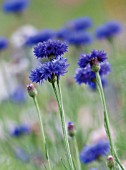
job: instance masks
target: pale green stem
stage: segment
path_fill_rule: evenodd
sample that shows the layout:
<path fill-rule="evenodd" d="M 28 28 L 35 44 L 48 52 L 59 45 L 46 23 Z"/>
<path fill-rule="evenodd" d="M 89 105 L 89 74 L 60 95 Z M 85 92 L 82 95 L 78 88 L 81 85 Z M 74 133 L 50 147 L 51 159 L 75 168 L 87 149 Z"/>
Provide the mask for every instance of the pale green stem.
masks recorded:
<path fill-rule="evenodd" d="M 50 161 L 48 150 L 46 141 L 46 137 L 44 131 L 43 123 L 42 114 L 41 115 L 40 111 L 37 99 L 36 97 L 33 97 L 34 103 L 36 107 L 38 113 L 38 117 L 40 122 L 40 125 L 42 136 L 43 141 L 44 145 L 45 152 L 47 161 L 48 161 L 48 166 L 49 170 L 51 170 L 51 166 Z"/>
<path fill-rule="evenodd" d="M 107 135 L 110 143 L 110 147 L 111 153 L 114 157 L 116 162 L 117 162 L 121 169 L 124 170 L 123 166 L 121 164 L 117 154 L 116 151 L 112 138 L 112 136 L 110 130 L 110 126 L 108 114 L 106 104 L 104 93 L 102 85 L 101 80 L 99 73 L 100 72 L 96 72 L 96 79 L 98 90 L 100 94 L 101 100 L 103 105 L 104 115 L 104 124 Z"/>
<path fill-rule="evenodd" d="M 61 121 L 63 133 L 64 138 L 64 142 L 67 154 L 68 162 L 69 162 L 70 170 L 74 170 L 74 167 L 71 154 L 70 151 L 70 149 L 68 140 L 67 129 L 66 131 L 65 117 L 63 105 L 62 98 L 61 90 L 60 89 L 59 96 L 58 95 L 57 90 L 54 83 L 52 83 L 52 85 L 56 98 L 58 105 L 59 108 Z M 59 98 L 60 95 L 60 100 Z"/>
<path fill-rule="evenodd" d="M 76 159 L 77 165 L 77 170 L 81 170 L 81 164 L 79 158 L 79 153 L 77 141 L 75 135 L 73 138 L 75 150 Z"/>

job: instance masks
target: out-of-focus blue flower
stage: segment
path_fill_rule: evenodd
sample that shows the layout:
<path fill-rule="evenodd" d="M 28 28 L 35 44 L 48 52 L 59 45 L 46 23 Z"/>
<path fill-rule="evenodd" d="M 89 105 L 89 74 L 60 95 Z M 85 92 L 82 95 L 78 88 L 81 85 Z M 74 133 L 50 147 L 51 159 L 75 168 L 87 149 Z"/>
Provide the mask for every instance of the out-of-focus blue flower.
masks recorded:
<path fill-rule="evenodd" d="M 38 58 L 42 58 L 47 57 L 49 58 L 50 56 L 54 58 L 55 58 L 62 55 L 66 52 L 67 52 L 68 47 L 66 43 L 64 42 L 62 42 L 58 40 L 49 40 L 46 42 L 40 43 L 36 46 L 34 48 L 34 55 Z"/>
<path fill-rule="evenodd" d="M 115 21 L 112 21 L 108 22 L 104 24 L 96 29 L 96 37 L 99 39 L 106 39 L 111 40 L 112 38 L 120 33 L 122 29 L 120 23 L 119 23 Z"/>
<path fill-rule="evenodd" d="M 107 62 L 102 63 L 100 64 L 100 68 L 99 72 L 100 76 L 103 76 L 109 74 L 110 70 L 111 72 L 111 67 L 109 63 Z"/>
<path fill-rule="evenodd" d="M 32 82 L 41 83 L 42 83 L 47 80 L 52 81 L 55 76 L 58 77 L 59 80 L 60 76 L 63 76 L 67 71 L 67 67 L 70 65 L 67 63 L 67 59 L 62 57 L 58 57 L 58 58 L 40 65 L 39 67 L 31 71 L 30 77 L 29 77 Z"/>
<path fill-rule="evenodd" d="M 28 38 L 25 43 L 26 46 L 32 46 L 40 42 L 48 41 L 50 39 L 54 38 L 55 34 L 56 33 L 52 30 L 47 29 L 45 30 L 39 31 L 37 34 Z"/>
<path fill-rule="evenodd" d="M 80 46 L 83 45 L 88 45 L 92 43 L 92 38 L 90 34 L 89 33 L 81 32 L 77 33 L 79 32 L 75 32 L 73 33 L 69 36 L 68 36 L 67 40 L 70 45 Z"/>
<path fill-rule="evenodd" d="M 70 21 L 66 24 L 66 27 L 70 29 L 70 30 L 79 31 L 85 30 L 91 27 L 92 25 L 92 20 L 88 17 L 80 17 L 82 18 L 78 18 Z"/>
<path fill-rule="evenodd" d="M 30 156 L 26 153 L 26 151 L 19 147 L 15 147 L 14 150 L 14 152 L 17 158 L 24 162 L 28 162 L 30 160 Z"/>
<path fill-rule="evenodd" d="M 87 164 L 97 160 L 101 157 L 106 155 L 108 154 L 110 150 L 110 146 L 108 141 L 106 140 L 102 140 L 97 143 L 90 145 L 85 146 L 81 152 L 80 155 L 80 159 L 82 163 Z"/>
<path fill-rule="evenodd" d="M 23 85 L 18 85 L 14 92 L 11 94 L 10 99 L 12 102 L 18 103 L 22 103 L 26 101 L 26 90 Z"/>
<path fill-rule="evenodd" d="M 67 41 L 67 38 L 70 36 L 71 32 L 70 30 L 66 28 L 61 28 L 63 29 L 58 30 L 55 35 L 55 38 L 61 40 Z"/>
<path fill-rule="evenodd" d="M 0 51 L 1 51 L 7 48 L 8 46 L 8 40 L 6 38 L 2 37 L 0 37 Z"/>
<path fill-rule="evenodd" d="M 23 135 L 29 134 L 30 132 L 29 126 L 28 128 L 26 125 L 18 125 L 20 126 L 16 126 L 11 132 L 11 136 L 15 137 L 19 137 Z"/>
<path fill-rule="evenodd" d="M 92 67 L 92 65 L 95 61 L 96 62 L 101 63 L 107 60 L 107 56 L 105 52 L 102 50 L 93 50 L 92 49 L 91 54 L 82 54 L 80 58 L 79 57 L 78 65 L 82 68 L 86 67 L 89 63 Z"/>
<path fill-rule="evenodd" d="M 29 0 L 5 0 L 3 4 L 3 10 L 8 13 L 20 13 L 24 11 L 25 9 L 26 11 L 27 6 L 28 8 Z"/>

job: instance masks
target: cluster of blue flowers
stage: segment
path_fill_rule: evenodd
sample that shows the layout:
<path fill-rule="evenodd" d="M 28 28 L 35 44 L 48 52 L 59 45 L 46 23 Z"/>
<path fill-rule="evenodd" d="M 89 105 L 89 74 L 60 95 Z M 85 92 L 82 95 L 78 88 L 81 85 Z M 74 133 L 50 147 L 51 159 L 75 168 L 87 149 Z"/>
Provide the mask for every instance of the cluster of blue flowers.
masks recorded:
<path fill-rule="evenodd" d="M 112 21 L 108 22 L 104 24 L 96 29 L 96 37 L 99 39 L 106 39 L 110 41 L 112 40 L 114 36 L 118 35 L 121 31 L 122 29 L 120 23 L 119 23 L 116 21 Z"/>
<path fill-rule="evenodd" d="M 90 54 L 82 54 L 82 56 L 80 57 L 78 62 L 79 68 L 76 69 L 75 78 L 76 82 L 80 85 L 84 83 L 85 84 L 90 85 L 88 86 L 94 89 L 96 89 L 96 74 L 92 69 L 94 64 L 100 66 L 99 73 L 101 77 L 103 85 L 104 87 L 105 83 L 105 79 L 104 81 L 103 76 L 107 75 L 111 70 L 110 64 L 107 61 L 106 63 L 107 58 L 106 53 L 104 51 L 100 50 L 92 50 Z"/>
<path fill-rule="evenodd" d="M 6 38 L 2 37 L 0 37 L 0 51 L 1 51 L 7 48 L 9 43 L 8 44 L 8 40 Z"/>
<path fill-rule="evenodd" d="M 56 37 L 63 40 L 67 41 L 70 45 L 76 46 L 76 47 L 84 45 L 84 46 L 87 45 L 91 44 L 93 39 L 92 39 L 91 35 L 87 32 L 84 32 L 92 26 L 92 20 L 90 18 L 86 17 L 81 17 L 83 18 L 80 18 L 70 21 L 69 22 L 65 24 L 65 27 L 61 29 L 56 33 Z"/>
<path fill-rule="evenodd" d="M 40 59 L 47 58 L 47 62 L 45 62 L 45 63 L 41 61 L 39 64 L 39 66 L 35 69 L 32 70 L 30 75 L 30 79 L 32 82 L 41 83 L 42 83 L 47 80 L 51 82 L 55 80 L 55 78 L 60 78 L 60 76 L 63 76 L 67 71 L 67 69 L 69 65 L 67 62 L 67 59 L 62 57 L 63 54 L 67 51 L 68 47 L 65 42 L 61 42 L 58 40 L 49 40 L 46 42 L 40 43 L 36 46 L 34 48 L 34 53 L 37 58 L 42 58 Z"/>
<path fill-rule="evenodd" d="M 3 4 L 3 10 L 7 13 L 21 13 L 28 7 L 29 1 L 30 0 L 5 0 Z"/>
<path fill-rule="evenodd" d="M 91 145 L 89 145 L 85 146 L 81 152 L 80 155 L 80 159 L 82 163 L 87 164 L 97 160 L 101 158 L 100 157 L 104 156 L 108 154 L 110 150 L 110 146 L 108 141 L 106 140 L 101 140 L 96 143 Z"/>

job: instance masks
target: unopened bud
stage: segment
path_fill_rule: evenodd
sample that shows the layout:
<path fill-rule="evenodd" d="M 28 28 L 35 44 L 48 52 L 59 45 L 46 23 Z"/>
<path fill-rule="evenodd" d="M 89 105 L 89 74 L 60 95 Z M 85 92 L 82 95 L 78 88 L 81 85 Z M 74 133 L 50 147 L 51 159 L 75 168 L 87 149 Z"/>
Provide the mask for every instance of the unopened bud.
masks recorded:
<path fill-rule="evenodd" d="M 114 159 L 112 155 L 109 155 L 107 159 L 107 164 L 108 168 L 112 169 L 113 168 L 115 164 Z"/>
<path fill-rule="evenodd" d="M 34 85 L 32 84 L 28 84 L 27 86 L 27 90 L 30 97 L 35 97 L 37 95 L 37 91 Z"/>
<path fill-rule="evenodd" d="M 98 65 L 93 65 L 92 68 L 93 73 L 94 72 L 98 72 L 100 70 L 100 66 L 97 64 Z"/>
<path fill-rule="evenodd" d="M 68 125 L 68 133 L 70 137 L 74 137 L 76 133 L 76 131 L 75 126 L 73 122 L 69 122 Z"/>

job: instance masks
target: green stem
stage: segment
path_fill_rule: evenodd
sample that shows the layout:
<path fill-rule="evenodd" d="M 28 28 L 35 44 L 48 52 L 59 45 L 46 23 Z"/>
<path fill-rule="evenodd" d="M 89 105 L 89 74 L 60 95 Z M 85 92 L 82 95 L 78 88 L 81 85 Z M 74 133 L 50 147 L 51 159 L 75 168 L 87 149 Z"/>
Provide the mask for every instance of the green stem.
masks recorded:
<path fill-rule="evenodd" d="M 49 155 L 47 146 L 46 139 L 44 131 L 43 122 L 42 115 L 41 115 L 39 107 L 38 102 L 36 97 L 33 97 L 34 103 L 36 107 L 38 113 L 38 117 L 40 122 L 41 131 L 42 135 L 42 140 L 43 138 L 45 152 L 47 161 L 48 161 L 48 164 L 49 170 L 51 170 L 51 167 Z"/>
<path fill-rule="evenodd" d="M 74 167 L 70 151 L 69 143 L 68 140 L 66 127 L 65 122 L 65 117 L 63 105 L 62 98 L 61 90 L 59 84 L 58 85 L 59 93 L 59 97 L 57 91 L 57 90 L 54 83 L 52 83 L 52 86 L 56 97 L 60 113 L 60 115 L 62 126 L 63 133 L 65 146 L 66 148 L 67 156 L 70 168 L 70 170 L 74 170 Z M 60 95 L 60 100 L 59 98 Z"/>
<path fill-rule="evenodd" d="M 75 150 L 76 157 L 77 165 L 77 170 L 81 170 L 81 164 L 79 158 L 79 153 L 77 141 L 75 135 L 73 138 Z"/>
<path fill-rule="evenodd" d="M 100 94 L 101 100 L 103 105 L 104 113 L 104 124 L 107 135 L 110 143 L 110 147 L 111 153 L 114 157 L 116 162 L 117 162 L 121 169 L 124 170 L 123 166 L 121 164 L 116 151 L 112 138 L 110 130 L 110 126 L 108 114 L 106 104 L 104 93 L 102 85 L 101 80 L 99 73 L 100 72 L 96 72 L 96 78 L 98 90 Z"/>

